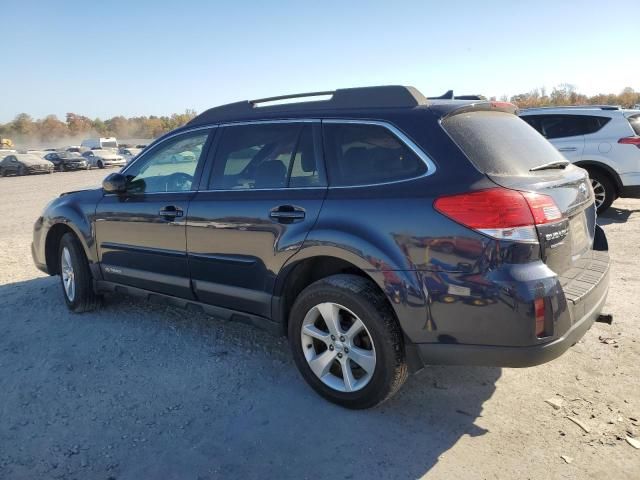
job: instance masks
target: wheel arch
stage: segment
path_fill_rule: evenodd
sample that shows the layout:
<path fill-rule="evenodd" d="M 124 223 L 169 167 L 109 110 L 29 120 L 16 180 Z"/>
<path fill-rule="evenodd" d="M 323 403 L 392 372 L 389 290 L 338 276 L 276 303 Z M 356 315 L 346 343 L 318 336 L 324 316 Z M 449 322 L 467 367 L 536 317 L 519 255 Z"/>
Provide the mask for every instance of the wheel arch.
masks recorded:
<path fill-rule="evenodd" d="M 88 258 L 85 244 L 82 240 L 82 236 L 72 227 L 70 223 L 64 222 L 60 222 L 52 225 L 49 229 L 46 236 L 44 250 L 47 269 L 50 275 L 56 275 L 60 273 L 57 259 L 60 243 L 63 236 L 67 233 L 72 233 L 80 242 Z"/>
<path fill-rule="evenodd" d="M 338 247 L 316 246 L 302 249 L 288 261 L 276 277 L 272 307 L 272 318 L 281 324 L 285 335 L 287 330 L 289 312 L 298 294 L 311 283 L 335 274 L 348 273 L 361 276 L 372 281 L 392 308 L 403 332 L 406 333 L 408 324 L 425 321 L 427 314 L 427 299 L 422 287 L 420 277 L 415 270 L 384 270 L 377 268 L 368 260 L 350 251 Z"/>
<path fill-rule="evenodd" d="M 616 191 L 616 195 L 619 195 L 623 187 L 622 182 L 620 178 L 618 173 L 610 166 L 602 162 L 594 160 L 582 160 L 574 163 L 575 165 L 588 170 L 598 170 L 610 177 L 615 187 Z"/>

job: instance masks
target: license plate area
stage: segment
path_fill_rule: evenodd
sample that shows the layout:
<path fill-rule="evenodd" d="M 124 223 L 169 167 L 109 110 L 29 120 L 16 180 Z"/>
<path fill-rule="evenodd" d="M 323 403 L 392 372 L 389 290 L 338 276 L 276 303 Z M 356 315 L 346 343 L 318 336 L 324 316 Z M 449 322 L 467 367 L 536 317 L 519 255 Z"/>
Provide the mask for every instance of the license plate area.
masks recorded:
<path fill-rule="evenodd" d="M 571 244 L 571 254 L 574 258 L 584 253 L 589 247 L 589 242 L 590 236 L 587 228 L 587 224 L 584 211 L 570 219 L 569 226 Z"/>

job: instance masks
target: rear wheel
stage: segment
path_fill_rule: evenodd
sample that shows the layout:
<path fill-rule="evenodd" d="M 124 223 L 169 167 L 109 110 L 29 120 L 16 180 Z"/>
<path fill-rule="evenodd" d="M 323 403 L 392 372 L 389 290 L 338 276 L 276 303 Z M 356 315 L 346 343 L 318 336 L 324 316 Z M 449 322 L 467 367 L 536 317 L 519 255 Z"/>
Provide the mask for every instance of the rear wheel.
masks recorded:
<path fill-rule="evenodd" d="M 98 168 L 103 169 L 105 168 L 105 166 L 103 162 L 102 161 L 98 161 L 97 164 Z"/>
<path fill-rule="evenodd" d="M 336 275 L 318 281 L 309 286 L 297 297 L 290 314 L 288 334 L 295 361 L 305 380 L 322 396 L 332 402 L 348 408 L 357 409 L 373 407 L 390 397 L 402 386 L 408 375 L 401 332 L 391 308 L 383 295 L 370 280 L 354 275 Z"/>
<path fill-rule="evenodd" d="M 69 309 L 77 313 L 91 311 L 97 308 L 100 303 L 100 297 L 94 293 L 92 277 L 86 256 L 78 239 L 71 233 L 66 233 L 61 239 L 58 256 L 59 262 L 59 269 L 64 298 Z"/>
<path fill-rule="evenodd" d="M 20 165 L 17 171 L 17 175 L 22 176 L 27 175 L 27 172 L 24 166 Z"/>
<path fill-rule="evenodd" d="M 5 170 L 1 168 L 0 169 L 0 177 L 5 177 L 7 174 Z"/>
<path fill-rule="evenodd" d="M 594 193 L 596 206 L 598 214 L 604 213 L 612 204 L 616 197 L 616 193 L 614 185 L 609 176 L 597 170 L 590 170 L 589 174 Z"/>

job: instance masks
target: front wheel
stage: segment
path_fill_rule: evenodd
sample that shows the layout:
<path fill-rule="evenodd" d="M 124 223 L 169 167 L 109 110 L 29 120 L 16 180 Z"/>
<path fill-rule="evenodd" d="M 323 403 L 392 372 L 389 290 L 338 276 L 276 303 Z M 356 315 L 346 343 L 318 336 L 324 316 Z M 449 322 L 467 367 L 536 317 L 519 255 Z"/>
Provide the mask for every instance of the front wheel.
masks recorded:
<path fill-rule="evenodd" d="M 27 172 L 24 166 L 20 166 L 17 171 L 17 175 L 22 176 L 27 175 Z"/>
<path fill-rule="evenodd" d="M 83 249 L 79 241 L 75 235 L 71 233 L 66 233 L 62 238 L 60 244 L 58 257 L 59 261 L 59 269 L 64 298 L 69 309 L 74 312 L 79 313 L 96 309 L 99 305 L 100 301 L 100 297 L 96 295 L 93 289 L 93 282 L 87 259 Z"/>
<path fill-rule="evenodd" d="M 329 401 L 348 408 L 359 409 L 372 407 L 391 397 L 403 384 L 408 374 L 401 331 L 392 310 L 385 297 L 370 280 L 354 275 L 335 275 L 318 281 L 309 286 L 297 297 L 290 314 L 288 333 L 294 359 L 302 375 L 314 390 Z"/>
<path fill-rule="evenodd" d="M 596 170 L 589 171 L 590 180 L 594 191 L 596 209 L 598 214 L 604 213 L 612 204 L 616 197 L 616 193 L 614 185 L 609 176 Z"/>

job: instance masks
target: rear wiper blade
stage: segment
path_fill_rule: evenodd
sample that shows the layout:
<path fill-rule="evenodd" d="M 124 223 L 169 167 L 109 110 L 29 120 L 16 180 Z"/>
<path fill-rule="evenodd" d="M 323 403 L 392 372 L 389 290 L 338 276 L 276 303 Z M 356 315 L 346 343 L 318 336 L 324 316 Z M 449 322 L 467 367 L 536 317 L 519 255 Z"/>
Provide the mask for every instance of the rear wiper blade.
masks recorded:
<path fill-rule="evenodd" d="M 559 161 L 555 161 L 547 163 L 531 168 L 529 171 L 537 171 L 549 169 L 564 169 L 568 164 L 569 166 L 570 162 L 566 160 L 557 160 Z"/>

